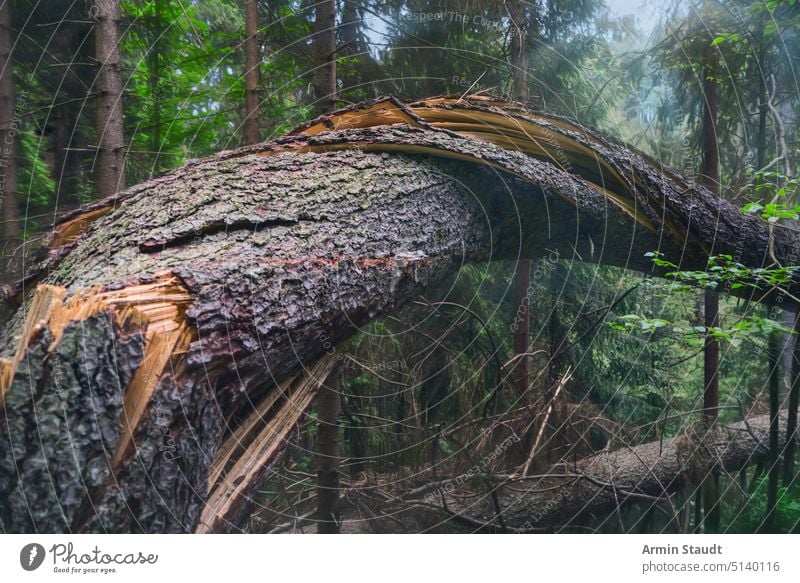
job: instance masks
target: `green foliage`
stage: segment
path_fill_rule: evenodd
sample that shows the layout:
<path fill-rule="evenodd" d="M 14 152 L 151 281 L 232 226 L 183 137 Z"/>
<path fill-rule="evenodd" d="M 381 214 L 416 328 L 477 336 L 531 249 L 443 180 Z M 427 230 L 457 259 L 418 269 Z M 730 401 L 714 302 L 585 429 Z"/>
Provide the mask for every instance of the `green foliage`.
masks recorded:
<path fill-rule="evenodd" d="M 734 533 L 751 533 L 758 532 L 763 522 L 767 507 L 767 500 L 768 478 L 764 474 L 750 484 L 747 500 L 743 504 L 737 503 L 723 506 L 723 532 Z M 790 488 L 783 486 L 778 488 L 777 502 L 775 518 L 775 533 L 800 533 L 800 485 L 796 484 Z"/>

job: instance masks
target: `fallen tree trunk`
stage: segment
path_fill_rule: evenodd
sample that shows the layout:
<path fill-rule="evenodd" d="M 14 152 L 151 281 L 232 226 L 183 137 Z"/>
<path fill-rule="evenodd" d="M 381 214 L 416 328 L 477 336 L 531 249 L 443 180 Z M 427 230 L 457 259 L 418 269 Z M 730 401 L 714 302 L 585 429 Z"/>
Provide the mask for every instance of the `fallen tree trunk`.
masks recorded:
<path fill-rule="evenodd" d="M 407 107 L 389 98 L 318 121 L 286 138 L 195 162 L 67 217 L 56 226 L 38 268 L 6 293 L 22 307 L 7 326 L 0 347 L 0 399 L 3 403 L 0 460 L 0 521 L 5 531 L 217 532 L 235 529 L 247 511 L 250 493 L 341 354 L 337 347 L 363 324 L 398 307 L 466 262 L 536 255 L 546 249 L 558 249 L 562 256 L 649 270 L 644 251 L 659 250 L 686 268 L 704 267 L 710 249 L 730 248 L 745 265 L 760 266 L 768 256 L 789 257 L 789 242 L 782 233 L 771 237 L 769 227 L 638 155 L 565 122 L 486 102 L 467 106 L 434 100 Z M 753 291 L 760 300 L 775 297 L 775 289 Z"/>
<path fill-rule="evenodd" d="M 681 491 L 689 500 L 712 467 L 733 474 L 751 465 L 766 461 L 769 456 L 769 415 L 761 415 L 724 427 L 705 435 L 687 435 L 597 454 L 573 463 L 553 465 L 547 473 L 534 476 L 487 475 L 478 473 L 477 468 L 453 478 L 419 486 L 401 495 L 375 496 L 376 488 L 367 487 L 360 493 L 357 489 L 346 496 L 351 501 L 351 511 L 344 518 L 343 530 L 347 532 L 420 532 L 445 530 L 535 532 L 544 530 L 557 531 L 582 526 L 587 520 L 596 525 L 608 520 L 617 521 L 617 509 L 627 504 L 636 503 L 660 507 L 671 515 L 670 496 Z M 370 504 L 369 519 L 361 520 L 353 510 L 366 503 Z M 780 421 L 781 448 L 786 447 L 785 416 Z M 491 495 L 495 495 L 500 507 L 499 515 Z"/>

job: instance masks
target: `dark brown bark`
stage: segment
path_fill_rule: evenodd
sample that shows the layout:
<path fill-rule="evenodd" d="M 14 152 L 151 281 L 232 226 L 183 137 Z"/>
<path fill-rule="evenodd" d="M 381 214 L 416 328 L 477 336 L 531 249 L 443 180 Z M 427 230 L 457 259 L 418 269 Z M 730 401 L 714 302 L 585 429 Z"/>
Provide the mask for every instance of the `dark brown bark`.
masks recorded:
<path fill-rule="evenodd" d="M 339 444 L 340 384 L 336 382 L 335 387 L 323 386 L 317 401 L 319 428 L 318 443 L 319 453 L 318 458 L 319 468 L 317 474 L 317 529 L 319 534 L 337 534 L 339 530 L 339 491 L 338 468 Z M 324 0 L 316 5 L 315 37 L 314 41 L 316 60 L 316 111 L 321 114 L 330 114 L 335 107 L 336 89 L 336 59 L 335 6 L 334 0 Z"/>
<path fill-rule="evenodd" d="M 336 43 L 335 4 L 334 0 L 322 0 L 316 4 L 316 10 L 314 30 L 315 74 L 315 109 L 319 115 L 331 112 L 335 107 L 336 93 Z"/>
<path fill-rule="evenodd" d="M 97 73 L 95 83 L 97 97 L 95 129 L 96 127 L 97 153 L 95 164 L 97 191 L 101 197 L 107 197 L 125 189 L 124 167 L 125 163 L 125 147 L 124 140 L 121 65 L 119 27 L 121 16 L 119 0 L 93 0 L 90 13 L 95 23 L 95 56 L 97 63 Z"/>
<path fill-rule="evenodd" d="M 0 262 L 0 276 L 13 271 L 10 262 L 20 241 L 20 232 L 17 187 L 16 132 L 17 132 L 16 105 L 14 94 L 14 81 L 11 56 L 12 36 L 10 25 L 10 0 L 0 1 L 0 205 L 2 209 L 2 228 L 0 246 L 2 252 Z"/>
<path fill-rule="evenodd" d="M 532 260 L 522 257 L 517 262 L 514 278 L 515 327 L 513 341 L 514 355 L 516 359 L 514 372 L 518 393 L 523 399 L 527 395 L 530 384 L 530 358 L 524 355 L 529 351 L 530 339 L 529 331 L 530 323 L 530 292 Z M 510 62 L 512 73 L 512 87 L 514 99 L 523 102 L 527 101 L 528 95 L 527 62 L 527 25 L 524 15 L 524 6 L 521 0 L 511 0 L 508 6 L 511 30 Z"/>
<path fill-rule="evenodd" d="M 522 356 L 529 352 L 530 337 L 529 333 L 530 327 L 529 297 L 531 276 L 530 276 L 532 263 L 530 259 L 518 259 L 514 276 L 514 298 L 516 309 L 514 318 L 513 339 L 513 348 L 515 357 L 513 374 L 517 385 L 518 393 L 522 399 L 527 394 L 530 384 L 530 360 L 528 356 Z"/>
<path fill-rule="evenodd" d="M 770 421 L 769 428 L 769 454 L 767 459 L 768 471 L 767 506 L 764 519 L 758 532 L 770 533 L 774 531 L 774 526 L 780 470 L 780 451 L 782 447 L 780 443 L 779 412 L 779 393 L 781 378 L 781 367 L 780 336 L 779 332 L 771 331 L 769 335 L 768 346 L 769 370 L 769 398 L 770 412 L 769 417 Z"/>
<path fill-rule="evenodd" d="M 704 110 L 702 130 L 702 160 L 700 172 L 701 182 L 716 195 L 720 195 L 719 152 L 717 129 L 717 88 L 713 66 L 715 49 L 710 47 L 706 50 L 703 86 Z M 717 420 L 719 408 L 719 342 L 710 332 L 710 328 L 719 326 L 719 300 L 717 292 L 707 288 L 704 293 L 704 324 L 707 330 L 704 345 L 704 380 L 703 403 L 704 419 L 709 428 Z M 712 471 L 703 484 L 704 525 L 708 531 L 715 532 L 719 529 L 720 518 L 719 489 L 719 475 Z"/>
<path fill-rule="evenodd" d="M 788 403 L 786 447 L 784 451 L 784 485 L 788 487 L 796 481 L 794 462 L 795 454 L 797 450 L 795 441 L 798 433 L 798 408 L 800 405 L 800 343 L 795 342 L 791 367 L 791 382 Z M 800 334 L 800 312 L 797 312 L 795 321 L 794 329 L 797 334 Z"/>
<path fill-rule="evenodd" d="M 339 458 L 339 434 L 340 390 L 341 384 L 339 371 L 336 371 L 329 380 L 320 390 L 316 402 L 319 426 L 317 456 L 318 461 L 317 480 L 317 529 L 319 534 L 338 534 L 340 530 L 339 493 L 340 486 L 338 476 Z"/>
<path fill-rule="evenodd" d="M 152 100 L 152 122 L 150 146 L 153 159 L 151 170 L 151 174 L 158 174 L 161 170 L 161 153 L 162 133 L 161 110 L 162 106 L 161 93 L 161 39 L 163 35 L 162 17 L 163 11 L 162 0 L 154 0 L 152 7 L 153 13 L 153 25 L 151 31 L 151 45 L 147 56 L 148 66 L 148 81 L 150 96 Z"/>
<path fill-rule="evenodd" d="M 244 124 L 244 145 L 252 145 L 259 142 L 259 96 L 258 92 L 259 82 L 259 61 L 257 0 L 246 0 L 245 23 L 246 32 L 245 47 L 245 106 L 246 110 Z"/>
<path fill-rule="evenodd" d="M 69 149 L 71 141 L 74 137 L 75 121 L 71 116 L 70 110 L 65 106 L 54 107 L 51 114 L 52 132 L 53 166 L 53 177 L 56 187 L 56 201 L 59 209 L 73 209 L 79 206 L 80 200 L 75 191 L 75 181 L 79 173 L 78 159 Z"/>
<path fill-rule="evenodd" d="M 286 138 L 197 161 L 65 218 L 57 226 L 40 265 L 13 295 L 26 304 L 0 336 L 0 392 L 4 399 L 0 455 L 0 519 L 6 531 L 215 532 L 235 530 L 248 510 L 251 494 L 338 359 L 337 346 L 367 322 L 400 306 L 465 263 L 558 251 L 558 255 L 651 271 L 647 250 L 661 250 L 687 270 L 704 266 L 709 242 L 738 249 L 743 264 L 761 267 L 769 244 L 769 226 L 636 153 L 561 119 L 532 116 L 511 104 L 433 101 L 406 106 L 386 99 L 335 117 L 342 130 L 314 133 L 332 121 L 327 116 Z M 503 136 L 520 123 L 531 135 L 544 130 L 574 159 L 567 171 L 548 157 L 504 147 L 451 130 L 452 115 L 470 119 L 484 119 Z M 606 183 L 615 188 L 613 201 L 596 188 L 598 160 L 609 168 Z M 777 233 L 775 256 L 787 257 L 793 241 Z M 772 301 L 774 290 L 746 290 L 757 299 Z M 153 212 L 152 198 L 157 193 L 164 212 Z M 583 147 L 594 153 L 586 162 Z"/>
<path fill-rule="evenodd" d="M 704 71 L 703 91 L 704 103 L 704 110 L 702 130 L 702 162 L 700 171 L 701 183 L 718 196 L 720 191 L 719 176 L 719 149 L 716 129 L 717 123 L 717 86 L 710 63 Z M 718 379 L 719 359 L 719 348 L 718 341 L 707 333 L 704 348 L 704 416 L 711 424 L 717 418 L 719 402 L 719 383 Z M 704 312 L 704 323 L 707 329 L 719 326 L 719 311 L 718 296 L 714 290 L 707 289 L 705 293 Z M 706 51 L 706 60 L 709 64 L 713 58 L 713 48 Z"/>

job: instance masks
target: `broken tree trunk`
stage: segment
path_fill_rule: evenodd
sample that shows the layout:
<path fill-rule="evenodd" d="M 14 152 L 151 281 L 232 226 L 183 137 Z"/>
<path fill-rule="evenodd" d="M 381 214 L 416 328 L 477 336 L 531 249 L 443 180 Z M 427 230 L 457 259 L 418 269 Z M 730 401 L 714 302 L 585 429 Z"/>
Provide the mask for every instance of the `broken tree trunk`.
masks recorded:
<path fill-rule="evenodd" d="M 383 530 L 434 531 L 444 530 L 538 532 L 578 528 L 589 519 L 592 524 L 618 518 L 617 509 L 626 504 L 637 503 L 659 508 L 680 525 L 669 496 L 696 486 L 706 475 L 709 465 L 730 474 L 770 458 L 770 416 L 762 415 L 725 427 L 719 427 L 709 434 L 701 423 L 692 434 L 596 454 L 582 460 L 553 465 L 547 473 L 530 476 L 483 475 L 472 471 L 450 479 L 423 485 L 401 495 L 385 499 L 370 508 L 369 519 L 362 522 L 345 512 L 343 528 L 348 532 L 379 532 Z M 785 445 L 785 417 L 781 417 L 781 444 Z M 364 493 L 372 495 L 373 489 L 367 488 Z M 494 494 L 498 504 L 494 504 L 490 492 Z M 502 516 L 502 524 L 498 515 L 498 506 Z M 358 492 L 347 498 L 356 499 Z"/>
<path fill-rule="evenodd" d="M 367 322 L 392 310 L 469 261 L 512 258 L 557 249 L 561 256 L 650 270 L 645 251 L 659 250 L 685 268 L 705 267 L 707 248 L 728 248 L 746 265 L 759 266 L 770 253 L 769 227 L 634 152 L 568 122 L 495 101 L 436 99 L 407 105 L 385 98 L 316 121 L 285 138 L 198 161 L 66 217 L 55 228 L 38 266 L 9 293 L 21 305 L 0 338 L 0 397 L 3 401 L 0 440 L 0 525 L 7 532 L 221 532 L 237 529 L 249 507 L 252 492 L 341 355 L 340 344 Z M 777 232 L 771 242 L 777 258 L 787 257 L 791 242 Z M 774 289 L 747 290 L 768 302 L 778 294 Z"/>

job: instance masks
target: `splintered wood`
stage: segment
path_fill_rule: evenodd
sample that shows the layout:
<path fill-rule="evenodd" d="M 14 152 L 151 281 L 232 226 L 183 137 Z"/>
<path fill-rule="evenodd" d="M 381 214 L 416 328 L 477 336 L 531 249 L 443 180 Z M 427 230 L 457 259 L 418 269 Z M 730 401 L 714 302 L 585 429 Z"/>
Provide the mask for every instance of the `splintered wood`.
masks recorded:
<path fill-rule="evenodd" d="M 635 177 L 624 178 L 612 165 L 594 150 L 575 137 L 590 138 L 584 130 L 564 120 L 530 112 L 516 104 L 476 95 L 461 98 L 438 97 L 405 104 L 392 98 L 381 99 L 364 107 L 344 110 L 324 116 L 295 131 L 293 135 L 315 135 L 325 131 L 348 129 L 360 129 L 385 125 L 404 124 L 412 126 L 446 131 L 466 137 L 491 143 L 508 150 L 517 151 L 542 159 L 567 172 L 573 172 L 583 177 L 589 186 L 600 193 L 629 216 L 652 231 L 656 230 L 652 223 L 636 209 L 634 190 L 640 186 Z M 302 150 L 316 152 L 356 148 L 366 151 L 400 151 L 406 153 L 422 153 L 449 158 L 457 158 L 476 163 L 487 164 L 486 160 L 465 156 L 459 156 L 447 151 L 408 145 L 348 143 L 329 146 L 301 146 Z M 272 155 L 278 151 L 265 151 L 263 155 Z M 531 179 L 526 176 L 518 176 L 526 181 Z"/>
<path fill-rule="evenodd" d="M 126 390 L 122 422 L 128 435 L 135 426 L 169 358 L 185 349 L 192 340 L 192 332 L 184 322 L 184 311 L 192 297 L 176 277 L 168 273 L 158 274 L 154 282 L 106 291 L 98 287 L 79 292 L 65 300 L 67 293 L 63 287 L 39 284 L 29 305 L 24 324 L 13 355 L 10 359 L 0 359 L 0 406 L 31 340 L 42 328 L 48 328 L 53 338 L 49 351 L 53 351 L 58 344 L 65 327 L 72 322 L 80 322 L 103 310 L 112 310 L 120 326 L 139 325 L 145 330 L 146 341 L 143 361 Z M 124 432 L 122 441 L 127 440 Z"/>
<path fill-rule="evenodd" d="M 228 438 L 219 449 L 209 472 L 209 496 L 196 529 L 196 533 L 209 533 L 227 529 L 225 525 L 235 519 L 235 513 L 241 509 L 236 506 L 243 504 L 247 495 L 261 478 L 265 467 L 271 462 L 283 447 L 287 436 L 313 401 L 319 389 L 336 367 L 338 360 L 337 355 L 326 355 L 298 376 L 290 379 L 274 389 L 270 394 Z"/>

